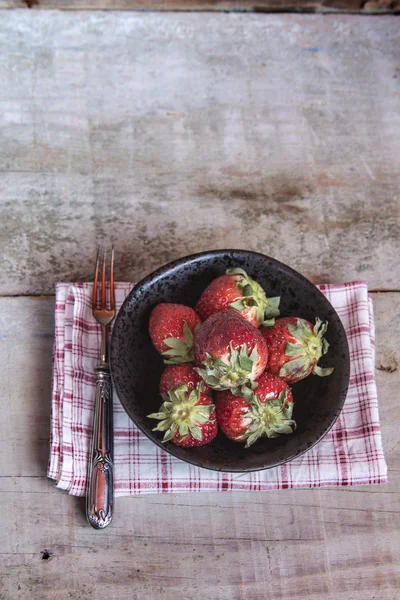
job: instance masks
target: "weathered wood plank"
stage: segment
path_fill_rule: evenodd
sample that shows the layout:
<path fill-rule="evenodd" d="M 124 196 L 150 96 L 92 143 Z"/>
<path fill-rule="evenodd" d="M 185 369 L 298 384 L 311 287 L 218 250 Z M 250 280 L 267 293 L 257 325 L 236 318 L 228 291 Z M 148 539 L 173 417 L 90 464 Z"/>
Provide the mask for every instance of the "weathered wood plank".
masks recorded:
<path fill-rule="evenodd" d="M 325 13 L 336 12 L 382 13 L 394 13 L 400 10 L 400 5 L 398 0 L 350 0 L 100 0 L 0 0 L 0 9 L 23 8 L 71 10 L 137 10 L 160 11 L 244 11 L 261 13 L 266 12 L 321 12 Z"/>
<path fill-rule="evenodd" d="M 49 421 L 52 357 L 52 350 L 54 334 L 54 298 L 23 299 L 10 300 L 0 299 L 0 364 L 6 365 L 1 393 L 2 410 L 6 410 L 7 417 L 1 420 L 0 455 L 5 458 L 0 471 L 1 477 L 12 476 L 42 476 L 46 469 L 48 457 L 48 445 L 50 426 Z"/>
<path fill-rule="evenodd" d="M 359 11 L 364 9 L 378 11 L 390 11 L 395 10 L 390 0 L 378 0 L 374 2 L 366 2 L 362 0 L 99 0 L 0 0 L 0 8 L 34 8 L 80 10 L 153 10 L 162 11 L 166 10 L 199 11 L 253 11 L 258 12 L 281 11 L 327 11 L 331 10 L 340 11 Z"/>
<path fill-rule="evenodd" d="M 400 514 L 400 451 L 396 393 L 400 384 L 400 357 L 395 324 L 400 317 L 400 293 L 374 294 L 377 340 L 377 377 L 383 438 L 389 470 L 389 484 L 385 486 L 251 493 L 157 495 L 132 498 L 118 498 L 116 518 L 111 528 L 101 533 L 92 530 L 86 525 L 82 500 L 70 497 L 55 489 L 45 476 L 48 441 L 50 383 L 54 298 L 0 298 L 0 360 L 6 377 L 0 392 L 0 447 L 2 458 L 0 482 L 0 527 L 3 534 L 0 555 L 0 598 L 6 600 L 75 600 L 115 598 L 121 599 L 214 600 L 305 599 L 356 600 L 378 598 L 394 600 L 400 584 L 400 543 L 395 526 Z M 40 558 L 45 549 L 52 555 L 47 561 Z"/>
<path fill-rule="evenodd" d="M 85 279 L 92 275 L 94 247 L 105 239 L 116 244 L 118 278 L 131 280 L 176 257 L 211 248 L 236 247 L 262 251 L 286 262 L 316 282 L 367 279 L 373 289 L 399 289 L 400 181 L 400 29 L 396 18 L 328 16 L 87 12 L 5 11 L 0 14 L 0 209 L 0 242 L 4 258 L 0 278 L 0 294 L 52 293 L 57 280 Z"/>

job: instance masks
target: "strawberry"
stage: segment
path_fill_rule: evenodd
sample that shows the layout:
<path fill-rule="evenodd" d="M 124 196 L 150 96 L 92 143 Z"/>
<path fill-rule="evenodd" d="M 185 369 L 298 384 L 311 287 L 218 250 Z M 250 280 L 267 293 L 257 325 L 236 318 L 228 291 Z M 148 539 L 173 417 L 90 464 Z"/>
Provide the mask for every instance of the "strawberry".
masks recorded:
<path fill-rule="evenodd" d="M 178 364 L 168 365 L 161 376 L 159 389 L 161 396 L 167 395 L 170 390 L 180 386 L 180 385 L 185 384 L 190 392 L 191 391 L 199 388 L 199 384 L 203 384 L 203 393 L 211 396 L 211 390 L 189 362 L 184 364 Z"/>
<path fill-rule="evenodd" d="M 169 303 L 160 303 L 151 312 L 149 323 L 149 333 L 154 346 L 158 352 L 168 358 L 164 362 L 167 364 L 184 363 L 193 361 L 193 332 L 200 323 L 200 319 L 193 309 L 184 305 Z"/>
<path fill-rule="evenodd" d="M 260 331 L 266 340 L 268 348 L 268 358 L 267 371 L 280 377 L 288 383 L 294 383 L 306 377 L 311 373 L 321 376 L 328 376 L 333 372 L 334 368 L 322 368 L 317 365 L 318 360 L 328 351 L 329 344 L 323 336 L 327 330 L 328 322 L 323 323 L 317 316 L 315 325 L 303 319 L 294 317 L 285 317 L 277 320 L 273 327 L 262 327 Z"/>
<path fill-rule="evenodd" d="M 279 316 L 279 297 L 267 298 L 263 288 L 255 281 L 241 268 L 234 268 L 226 270 L 226 274 L 219 277 L 212 281 L 202 294 L 197 303 L 195 309 L 200 316 L 202 320 L 206 320 L 209 316 L 220 311 L 231 308 L 237 311 L 247 320 L 256 327 L 260 327 L 261 324 L 270 325 L 274 324 L 274 317 Z"/>
<path fill-rule="evenodd" d="M 248 382 L 254 382 L 264 370 L 268 359 L 268 353 L 265 341 L 259 330 L 254 327 L 240 315 L 234 311 L 227 310 L 211 315 L 199 328 L 196 333 L 194 345 L 195 359 L 198 373 L 211 388 L 216 390 L 233 389 L 237 390 Z"/>
<path fill-rule="evenodd" d="M 257 388 L 253 391 L 245 388 L 243 395 L 235 395 L 229 390 L 216 393 L 216 407 L 217 419 L 223 433 L 232 440 L 240 442 L 246 442 L 246 447 L 250 446 L 261 437 L 275 438 L 282 434 L 290 434 L 296 427 L 296 422 L 292 420 L 293 402 L 292 394 L 288 385 L 279 378 L 266 372 L 259 378 Z"/>
<path fill-rule="evenodd" d="M 212 441 L 217 434 L 218 426 L 216 419 L 215 407 L 211 399 L 204 391 L 207 387 L 190 365 L 175 365 L 166 369 L 174 369 L 174 371 L 164 372 L 160 384 L 160 389 L 167 392 L 162 394 L 163 402 L 158 413 L 153 413 L 147 416 L 160 421 L 152 431 L 160 431 L 164 432 L 163 442 L 170 441 L 176 445 L 184 447 L 202 446 Z M 182 367 L 188 367 L 187 372 L 182 371 Z M 183 378 L 187 383 L 179 383 Z"/>

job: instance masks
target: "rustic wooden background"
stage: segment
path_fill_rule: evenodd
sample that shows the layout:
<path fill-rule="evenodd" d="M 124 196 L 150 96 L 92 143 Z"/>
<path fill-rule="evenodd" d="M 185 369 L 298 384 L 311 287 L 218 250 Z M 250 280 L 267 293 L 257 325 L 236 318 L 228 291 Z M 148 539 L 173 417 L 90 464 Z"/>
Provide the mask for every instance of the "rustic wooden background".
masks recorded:
<path fill-rule="evenodd" d="M 400 28 L 396 16 L 205 14 L 13 10 L 0 12 L 0 243 L 2 259 L 0 274 L 0 362 L 2 369 L 0 439 L 1 460 L 0 477 L 0 600 L 170 599 L 175 600 L 312 600 L 396 600 L 400 586 L 400 495 L 398 390 L 400 386 L 399 354 L 400 287 L 399 244 L 400 214 Z M 54 285 L 57 280 L 90 279 L 96 243 L 113 240 L 118 253 L 118 277 L 131 280 L 172 259 L 193 251 L 231 246 L 262 251 L 286 262 L 316 282 L 366 279 L 373 293 L 377 327 L 377 378 L 384 447 L 389 469 L 387 486 L 252 493 L 162 495 L 117 499 L 115 523 L 105 532 L 95 532 L 86 525 L 82 501 L 60 493 L 46 478 L 50 409 L 51 356 L 54 327 Z"/>
<path fill-rule="evenodd" d="M 222 11 L 277 12 L 316 12 L 327 13 L 331 12 L 372 13 L 382 14 L 400 12 L 400 0 L 0 0 L 0 8 L 36 8 L 74 10 L 135 10 L 158 11 Z"/>

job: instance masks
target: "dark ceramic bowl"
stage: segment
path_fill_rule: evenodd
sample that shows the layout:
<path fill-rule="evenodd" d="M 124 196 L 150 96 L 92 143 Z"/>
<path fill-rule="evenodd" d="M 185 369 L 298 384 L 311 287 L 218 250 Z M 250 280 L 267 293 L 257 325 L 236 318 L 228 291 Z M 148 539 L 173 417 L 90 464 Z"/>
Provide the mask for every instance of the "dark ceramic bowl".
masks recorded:
<path fill-rule="evenodd" d="M 335 422 L 345 401 L 349 379 L 350 365 L 347 339 L 341 321 L 330 303 L 314 285 L 292 269 L 277 261 L 261 254 L 242 250 L 217 250 L 185 257 L 170 263 L 150 274 L 135 286 L 124 301 L 114 324 L 110 355 L 112 376 L 116 393 L 130 418 L 153 442 L 181 460 L 212 470 L 238 472 L 257 470 L 273 467 L 291 460 L 310 449 L 326 434 Z M 211 444 L 203 447 L 185 449 L 171 444 L 161 442 L 162 434 L 151 430 L 156 423 L 145 416 L 157 411 L 161 403 L 158 391 L 159 379 L 164 367 L 162 358 L 153 347 L 148 332 L 150 311 L 160 302 L 173 302 L 194 306 L 201 293 L 213 279 L 225 273 L 226 268 L 241 266 L 263 286 L 268 296 L 281 296 L 281 316 L 299 316 L 314 322 L 316 315 L 330 323 L 326 337 L 330 344 L 330 348 L 321 365 L 335 367 L 333 374 L 324 378 L 312 375 L 293 385 L 294 407 L 293 417 L 297 423 L 297 430 L 290 435 L 283 435 L 275 439 L 262 439 L 246 450 L 243 444 L 230 441 L 220 432 Z"/>

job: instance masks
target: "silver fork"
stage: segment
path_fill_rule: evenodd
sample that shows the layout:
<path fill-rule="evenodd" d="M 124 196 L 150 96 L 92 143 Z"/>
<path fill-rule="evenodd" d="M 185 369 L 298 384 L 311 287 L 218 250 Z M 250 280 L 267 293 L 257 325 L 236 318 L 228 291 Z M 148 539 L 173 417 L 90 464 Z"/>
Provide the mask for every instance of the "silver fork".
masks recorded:
<path fill-rule="evenodd" d="M 108 328 L 115 316 L 114 267 L 114 251 L 112 247 L 109 285 L 110 291 L 108 304 L 107 300 L 106 279 L 106 249 L 104 249 L 102 269 L 101 288 L 101 299 L 99 303 L 98 285 L 100 266 L 100 246 L 98 249 L 92 299 L 92 314 L 102 327 L 101 356 L 100 365 L 96 368 L 97 376 L 93 430 L 89 459 L 86 511 L 88 521 L 96 529 L 104 529 L 109 525 L 113 517 L 114 486 L 113 447 L 113 427 L 112 388 L 110 371 L 108 361 Z"/>

